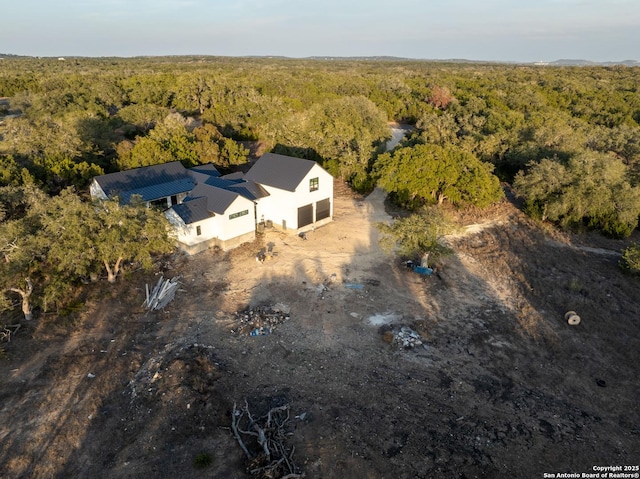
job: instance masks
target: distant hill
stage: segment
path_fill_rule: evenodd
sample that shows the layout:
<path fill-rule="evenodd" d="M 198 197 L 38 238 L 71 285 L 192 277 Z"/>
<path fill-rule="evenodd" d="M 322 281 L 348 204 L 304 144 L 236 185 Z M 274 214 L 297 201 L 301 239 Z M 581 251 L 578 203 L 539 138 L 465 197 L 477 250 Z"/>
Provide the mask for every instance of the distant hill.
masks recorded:
<path fill-rule="evenodd" d="M 553 61 L 547 62 L 543 61 L 535 62 L 536 65 L 563 66 L 613 66 L 620 65 L 633 67 L 634 66 L 640 66 L 640 62 L 635 60 L 614 61 L 600 62 L 593 61 L 581 59 L 560 59 Z"/>
<path fill-rule="evenodd" d="M 425 62 L 473 64 L 506 64 L 515 65 L 532 64 L 540 66 L 614 66 L 619 65 L 633 67 L 640 66 L 640 61 L 632 60 L 598 62 L 582 59 L 560 59 L 552 61 L 523 62 L 513 61 L 481 60 L 473 60 L 461 58 L 437 59 L 415 58 L 391 56 L 312 56 L 301 58 L 276 55 L 248 55 L 237 58 L 257 59 L 295 59 L 329 61 L 353 61 L 410 62 L 414 61 Z M 153 55 L 149 56 L 129 57 L 80 57 L 68 56 L 64 58 L 79 58 L 90 59 L 97 58 L 108 59 L 129 58 L 160 59 L 196 59 L 201 60 L 207 58 L 215 58 L 218 56 L 204 55 L 172 55 L 168 56 L 158 55 Z M 23 58 L 38 58 L 33 56 L 0 53 L 0 59 Z"/>
<path fill-rule="evenodd" d="M 0 59 L 7 58 L 26 58 L 25 56 L 12 54 L 0 53 Z"/>

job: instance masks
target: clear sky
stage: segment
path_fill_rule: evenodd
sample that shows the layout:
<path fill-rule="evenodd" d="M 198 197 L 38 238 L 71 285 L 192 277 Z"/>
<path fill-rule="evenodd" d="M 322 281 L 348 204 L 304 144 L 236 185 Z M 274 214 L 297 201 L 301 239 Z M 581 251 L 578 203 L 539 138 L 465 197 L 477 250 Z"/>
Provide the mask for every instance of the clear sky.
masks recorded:
<path fill-rule="evenodd" d="M 0 53 L 40 56 L 117 56 L 202 54 L 230 56 L 267 55 L 296 57 L 319 56 L 395 56 L 422 59 L 460 59 L 502 61 L 550 61 L 558 59 L 582 59 L 600 61 L 640 60 L 640 0 L 298 0 L 4 0 L 0 12 Z"/>

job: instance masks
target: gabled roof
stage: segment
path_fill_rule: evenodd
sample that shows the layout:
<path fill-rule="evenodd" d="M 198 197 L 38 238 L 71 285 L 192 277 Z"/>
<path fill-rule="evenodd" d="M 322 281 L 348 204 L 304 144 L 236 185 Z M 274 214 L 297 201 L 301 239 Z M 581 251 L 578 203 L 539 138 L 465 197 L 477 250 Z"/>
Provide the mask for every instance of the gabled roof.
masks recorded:
<path fill-rule="evenodd" d="M 181 217 L 185 224 L 189 224 L 203 220 L 215 215 L 208 210 L 208 202 L 206 197 L 199 197 L 182 203 L 177 205 L 172 206 L 172 209 Z"/>
<path fill-rule="evenodd" d="M 198 184 L 185 199 L 183 203 L 172 207 L 172 208 L 182 219 L 187 224 L 197 222 L 216 215 L 221 215 L 225 214 L 232 203 L 242 195 L 236 192 L 206 184 Z"/>
<path fill-rule="evenodd" d="M 210 176 L 219 177 L 220 175 L 219 171 L 217 169 L 214 164 L 208 163 L 207 163 L 190 168 L 189 171 L 206 174 Z"/>
<path fill-rule="evenodd" d="M 194 186 L 194 181 L 185 168 L 179 161 L 128 170 L 95 177 L 95 180 L 109 198 L 118 196 L 123 203 L 128 203 L 132 195 L 136 194 L 141 196 L 144 201 L 150 201 L 184 192 L 190 191 Z"/>
<path fill-rule="evenodd" d="M 270 195 L 262 186 L 252 181 L 243 181 L 226 187 L 228 190 L 237 192 L 243 196 L 253 201 Z"/>
<path fill-rule="evenodd" d="M 236 175 L 232 177 L 228 174 L 223 177 L 217 178 L 210 178 L 206 180 L 206 184 L 212 186 L 239 193 L 246 198 L 253 201 L 263 197 L 269 196 L 269 193 L 260 185 L 252 181 L 246 181 Z"/>
<path fill-rule="evenodd" d="M 232 173 L 231 173 L 221 176 L 221 178 L 228 180 L 242 180 L 244 176 L 244 173 L 240 171 Z"/>
<path fill-rule="evenodd" d="M 313 161 L 302 159 L 271 153 L 266 153 L 261 157 L 249 171 L 245 174 L 244 179 L 249 181 L 253 181 L 262 185 L 266 185 L 292 192 L 296 189 L 302 180 L 317 163 Z"/>

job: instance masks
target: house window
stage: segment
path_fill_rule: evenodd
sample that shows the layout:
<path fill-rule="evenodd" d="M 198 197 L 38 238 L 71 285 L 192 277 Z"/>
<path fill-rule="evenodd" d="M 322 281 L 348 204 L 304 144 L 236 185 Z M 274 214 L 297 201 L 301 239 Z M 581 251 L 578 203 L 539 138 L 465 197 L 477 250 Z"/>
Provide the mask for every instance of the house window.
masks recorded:
<path fill-rule="evenodd" d="M 315 177 L 317 178 L 314 178 L 310 179 L 310 193 L 319 189 L 319 178 Z"/>
<path fill-rule="evenodd" d="M 199 237 L 200 236 L 202 232 L 201 231 L 201 226 L 199 225 L 197 226 L 196 227 L 196 233 Z"/>
<path fill-rule="evenodd" d="M 249 211 L 250 210 L 245 210 L 236 213 L 230 214 L 229 217 L 230 220 L 233 219 L 243 216 L 248 215 Z"/>

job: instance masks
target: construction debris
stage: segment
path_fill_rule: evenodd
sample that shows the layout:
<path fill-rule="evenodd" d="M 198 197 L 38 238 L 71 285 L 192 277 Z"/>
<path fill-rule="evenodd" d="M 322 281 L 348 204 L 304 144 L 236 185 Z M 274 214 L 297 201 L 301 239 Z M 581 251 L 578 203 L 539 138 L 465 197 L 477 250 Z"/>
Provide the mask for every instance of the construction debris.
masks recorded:
<path fill-rule="evenodd" d="M 245 335 L 256 336 L 262 336 L 272 333 L 278 325 L 290 319 L 289 308 L 285 305 L 281 304 L 277 304 L 273 306 L 260 306 L 240 311 L 235 313 L 236 319 L 241 323 L 238 327 L 233 329 L 232 332 Z"/>
<path fill-rule="evenodd" d="M 399 329 L 385 330 L 383 334 L 383 340 L 401 349 L 412 349 L 423 344 L 420 334 L 407 326 L 401 326 Z"/>
<path fill-rule="evenodd" d="M 150 294 L 148 284 L 145 285 L 146 289 L 146 299 L 142 306 L 149 310 L 157 310 L 164 309 L 165 306 L 174 299 L 175 294 L 180 284 L 179 280 L 181 276 L 179 276 L 166 280 L 161 276 L 158 282 Z"/>

